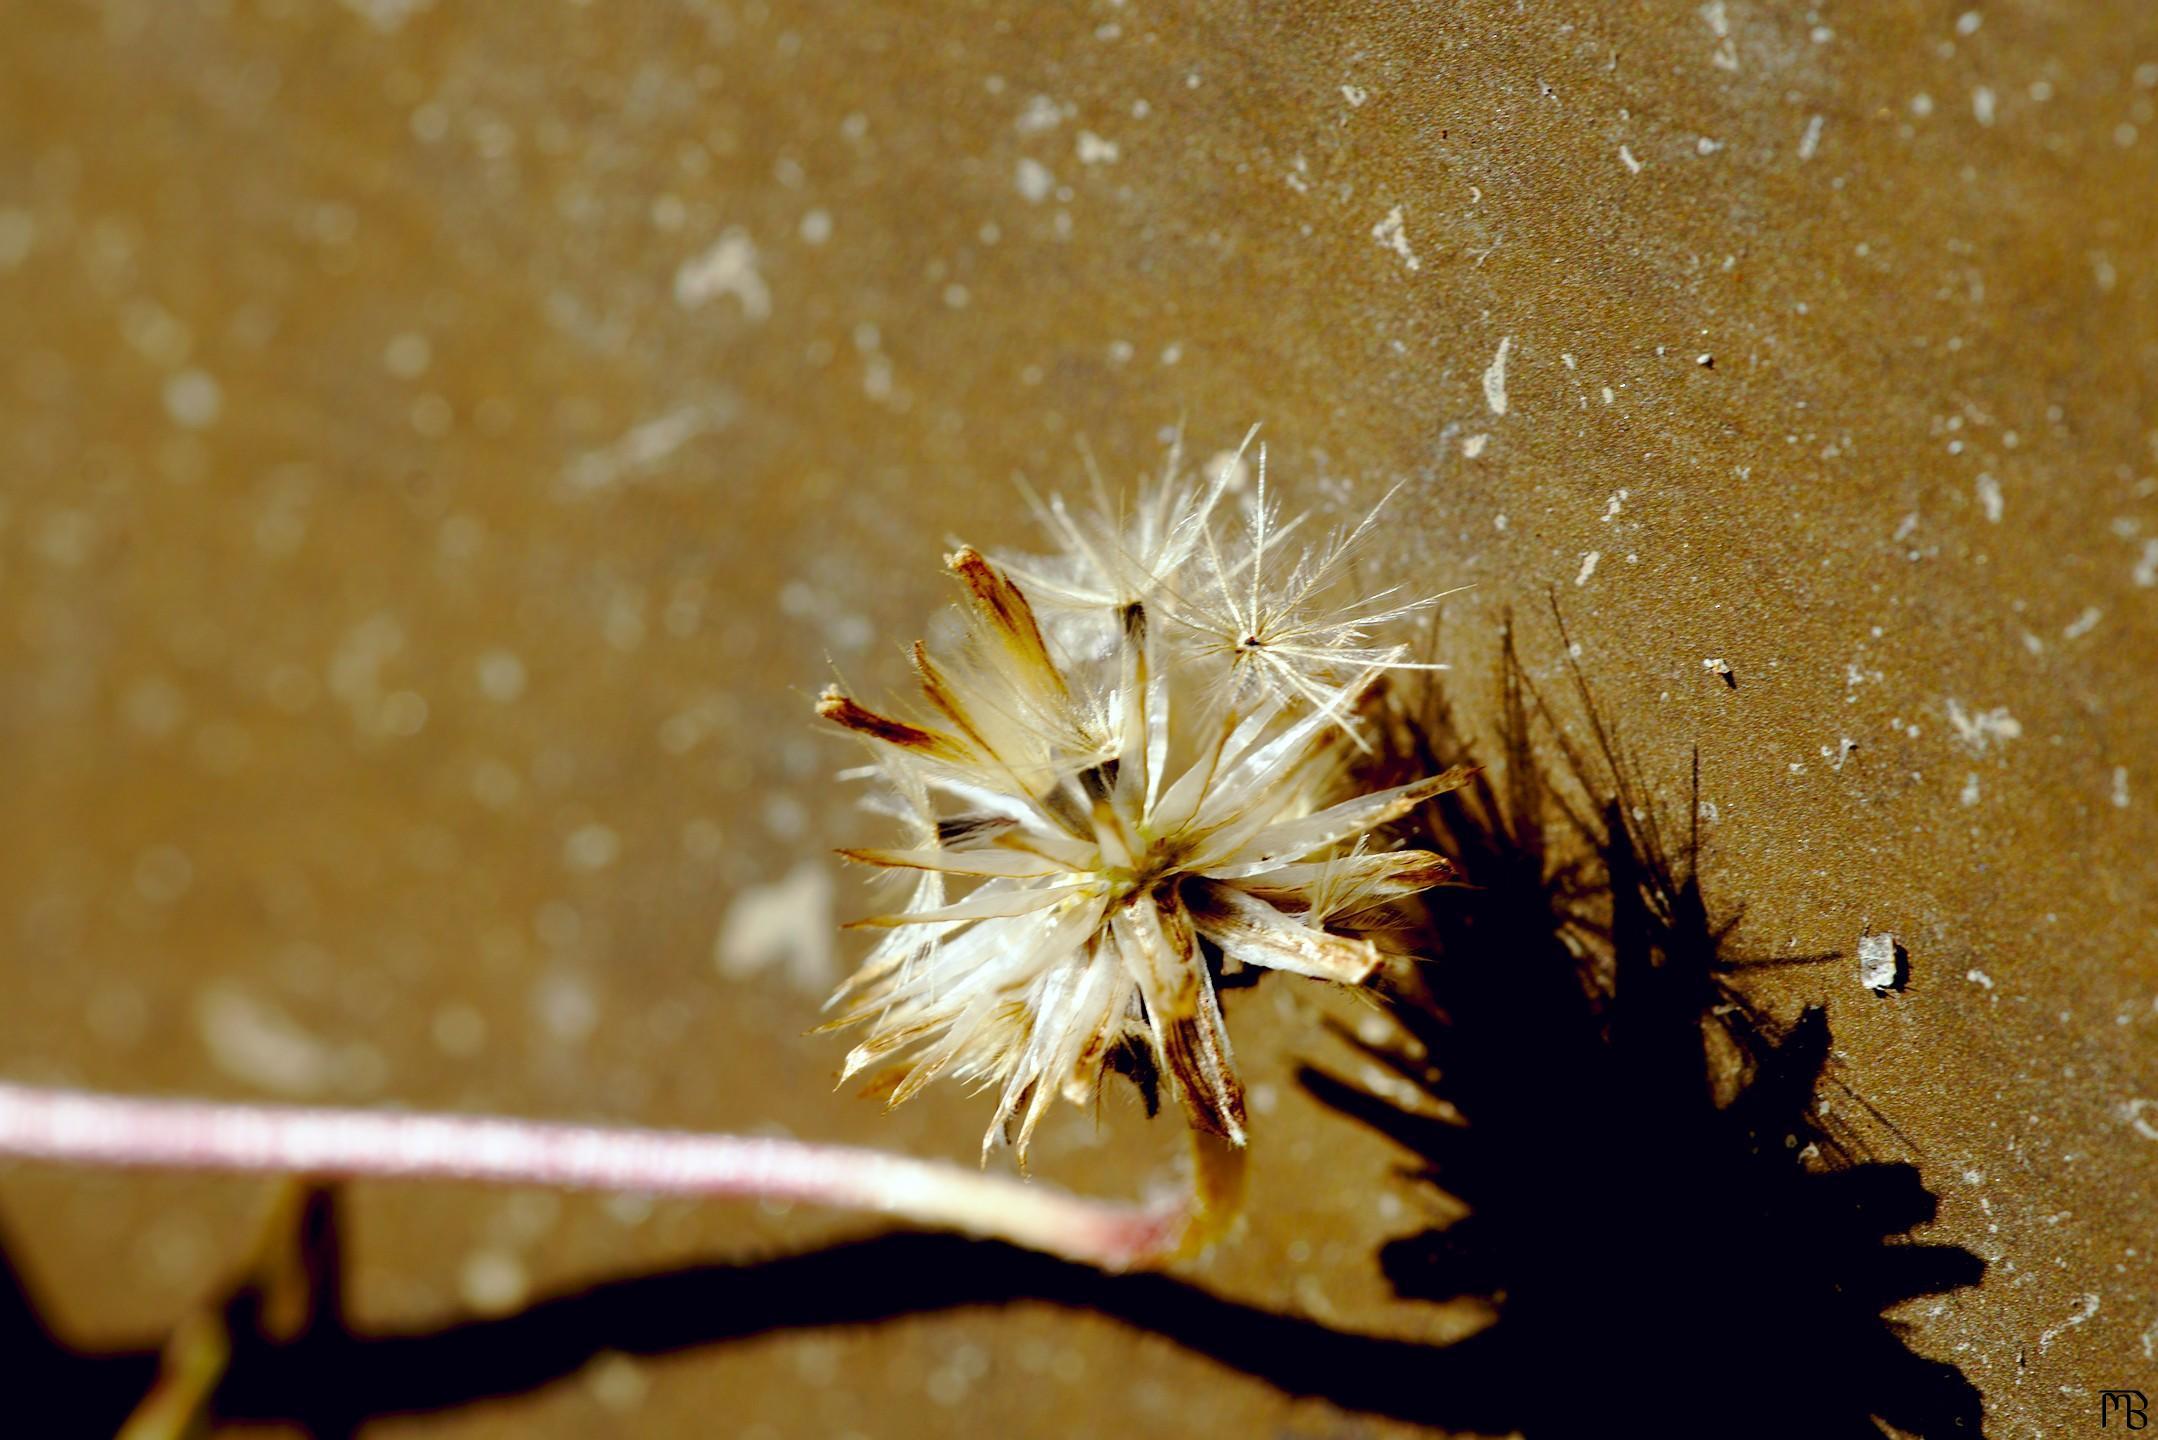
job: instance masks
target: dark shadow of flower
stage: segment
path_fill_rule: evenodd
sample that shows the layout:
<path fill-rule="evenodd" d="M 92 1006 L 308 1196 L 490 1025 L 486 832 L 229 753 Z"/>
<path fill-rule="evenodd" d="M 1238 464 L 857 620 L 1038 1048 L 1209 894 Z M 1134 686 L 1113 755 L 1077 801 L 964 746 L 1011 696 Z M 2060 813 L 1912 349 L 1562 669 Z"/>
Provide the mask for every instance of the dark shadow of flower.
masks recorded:
<path fill-rule="evenodd" d="M 1979 1281 L 1983 1262 L 1963 1248 L 1909 1243 L 1908 1231 L 1932 1218 L 1936 1205 L 1914 1165 L 1871 1160 L 1862 1136 L 1887 1124 L 1825 1075 L 1831 1036 L 1821 1007 L 1781 1021 L 1750 1001 L 1727 921 L 1713 919 L 1696 872 L 1698 803 L 1675 853 L 1594 699 L 1579 685 L 1591 745 L 1569 745 L 1514 654 L 1510 636 L 1502 666 L 1499 765 L 1427 807 L 1405 840 L 1451 856 L 1473 883 L 1432 894 L 1411 948 L 1427 960 L 1391 1005 L 1395 1036 L 1360 1048 L 1385 1078 L 1362 1086 L 1307 1068 L 1305 1083 L 1325 1101 L 1384 1133 L 1413 1156 L 1415 1170 L 1461 1217 L 1386 1245 L 1380 1263 L 1404 1298 L 1487 1303 L 1496 1320 L 1452 1350 L 1478 1352 L 1496 1382 L 1479 1397 L 1499 1408 L 1449 1422 L 1540 1438 L 1619 1434 L 1806 1438 L 1975 1435 L 1982 1431 L 1981 1397 L 1958 1369 L 1914 1353 L 1888 1309 Z M 1407 773 L 1478 758 L 1437 693 L 1417 712 L 1392 715 L 1377 767 Z"/>

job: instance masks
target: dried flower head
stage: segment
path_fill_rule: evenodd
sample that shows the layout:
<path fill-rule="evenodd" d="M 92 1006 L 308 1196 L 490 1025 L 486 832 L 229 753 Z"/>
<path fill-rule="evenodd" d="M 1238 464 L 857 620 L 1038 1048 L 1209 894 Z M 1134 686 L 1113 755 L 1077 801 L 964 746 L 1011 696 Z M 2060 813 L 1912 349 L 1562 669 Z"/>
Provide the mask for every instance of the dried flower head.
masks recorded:
<path fill-rule="evenodd" d="M 1411 665 L 1405 647 L 1375 643 L 1370 631 L 1427 603 L 1349 595 L 1346 558 L 1371 521 L 1302 553 L 1281 576 L 1277 553 L 1293 528 L 1267 509 L 1262 450 L 1259 489 L 1247 521 L 1224 541 L 1213 522 L 1232 481 L 1228 466 L 1195 485 L 1171 463 L 1132 509 L 1044 507 L 1059 556 L 1000 567 L 969 546 L 946 558 L 963 591 L 964 641 L 950 658 L 912 649 L 924 705 L 905 717 L 869 710 L 834 686 L 819 699 L 819 714 L 871 742 L 883 808 L 908 827 L 901 847 L 843 851 L 850 859 L 917 877 L 903 909 L 859 924 L 890 931 L 834 999 L 837 1025 L 868 1023 L 871 1033 L 847 1058 L 848 1076 L 887 1061 L 895 1104 L 944 1073 L 1000 1092 L 984 1150 L 1002 1134 L 1021 1153 L 1054 1095 L 1089 1102 L 1108 1068 L 1133 1066 L 1167 1079 L 1193 1126 L 1242 1143 L 1245 1111 L 1213 976 L 1249 964 L 1357 986 L 1375 973 L 1388 903 L 1449 879 L 1449 862 L 1431 852 L 1374 848 L 1372 832 L 1467 778 L 1457 771 L 1372 793 L 1355 793 L 1348 761 L 1359 701 L 1387 670 Z"/>

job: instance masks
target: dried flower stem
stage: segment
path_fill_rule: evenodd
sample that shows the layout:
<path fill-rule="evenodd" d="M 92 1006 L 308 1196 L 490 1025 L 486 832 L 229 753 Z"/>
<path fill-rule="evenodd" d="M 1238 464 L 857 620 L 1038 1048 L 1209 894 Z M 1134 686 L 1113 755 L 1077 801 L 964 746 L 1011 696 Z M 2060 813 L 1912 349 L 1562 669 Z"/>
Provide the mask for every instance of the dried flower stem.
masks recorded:
<path fill-rule="evenodd" d="M 803 1143 L 789 1139 L 534 1122 L 507 1118 L 145 1099 L 0 1083 L 0 1155 L 108 1167 L 454 1180 L 675 1195 L 758 1197 L 857 1209 L 998 1239 L 1113 1270 L 1159 1263 L 1181 1253 L 1201 1225 L 1182 1204 L 1124 1205 L 1088 1199 L 1040 1185 L 864 1148 Z"/>

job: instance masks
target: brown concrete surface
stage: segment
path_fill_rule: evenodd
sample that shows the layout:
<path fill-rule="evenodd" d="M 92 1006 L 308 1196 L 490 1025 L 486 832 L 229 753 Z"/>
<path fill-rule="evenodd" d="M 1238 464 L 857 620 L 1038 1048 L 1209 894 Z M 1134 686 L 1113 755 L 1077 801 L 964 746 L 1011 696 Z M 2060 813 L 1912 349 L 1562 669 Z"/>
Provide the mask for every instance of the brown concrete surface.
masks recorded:
<path fill-rule="evenodd" d="M 1027 539 L 1015 476 L 1069 486 L 1079 436 L 1120 476 L 1152 467 L 1179 418 L 1203 455 L 1263 420 L 1279 484 L 1329 511 L 1402 486 L 1379 557 L 1448 601 L 1448 656 L 1483 676 L 1498 616 L 1560 594 L 1588 676 L 1672 801 L 1700 744 L 1709 885 L 1753 954 L 1850 951 L 1867 923 L 1907 943 L 1910 989 L 1878 1000 L 1844 963 L 1776 972 L 1765 998 L 1829 1004 L 1840 1082 L 1879 1110 L 1878 1152 L 1918 1163 L 1941 1211 L 1920 1236 L 1988 1259 L 1982 1287 L 1908 1307 L 1916 1348 L 1964 1367 L 2003 1437 L 2084 1433 L 2100 1387 L 2158 1382 L 2158 149 L 2158 8 L 2133 2 L 1313 5 L 824 3 L 454 5 L 423 0 L 111 0 L 11 7 L 0 60 L 0 1072 L 138 1091 L 446 1106 L 792 1133 L 970 1156 L 986 1105 L 946 1087 L 891 1116 L 831 1087 L 843 1041 L 802 1034 L 853 943 L 798 944 L 799 921 L 857 914 L 860 892 L 826 852 L 863 832 L 806 700 L 833 672 L 882 690 L 943 590 L 941 546 Z M 381 1436 L 1399 1435 L 1098 1317 L 1025 1302 L 612 1362 L 538 1394 L 377 1426 Z M 1249 1231 L 1189 1273 L 1219 1294 L 1358 1328 L 1444 1339 L 1480 1322 L 1390 1300 L 1370 1254 L 1425 1215 L 1388 1148 L 1299 1093 L 1292 1065 L 1330 1050 L 1311 989 L 1271 982 L 1231 1009 L 1258 1116 Z M 871 1227 L 831 1215 L 370 1185 L 356 1191 L 352 1303 L 365 1324 L 425 1324 L 631 1269 L 787 1253 Z M 84 1344 L 150 1337 L 237 1263 L 262 1188 L 237 1181 L 97 1178 L 18 1168 L 0 1173 L 0 1210 L 27 1276 Z M 1125 1194 L 1165 1175 L 1175 1136 L 1117 1097 L 1100 1129 L 1069 1113 L 1036 1145 L 1039 1174 Z M 1559 644 L 1531 621 L 1529 662 L 1551 673 Z"/>

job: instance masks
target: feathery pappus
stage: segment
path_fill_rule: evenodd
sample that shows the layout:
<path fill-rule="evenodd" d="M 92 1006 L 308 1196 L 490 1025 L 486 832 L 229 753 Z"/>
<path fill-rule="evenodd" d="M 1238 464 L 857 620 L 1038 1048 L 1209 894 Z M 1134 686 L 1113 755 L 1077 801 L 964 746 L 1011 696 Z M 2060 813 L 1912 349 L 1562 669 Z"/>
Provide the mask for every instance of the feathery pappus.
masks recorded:
<path fill-rule="evenodd" d="M 1257 491 L 1239 525 L 1218 524 L 1238 466 L 1195 481 L 1173 448 L 1163 472 L 1128 508 L 1111 505 L 1097 477 L 1094 508 L 1077 511 L 1056 497 L 1039 508 L 1059 553 L 998 564 L 969 546 L 945 558 L 962 589 L 963 638 L 950 656 L 912 647 L 921 702 L 898 714 L 868 709 L 835 685 L 820 696 L 819 715 L 869 742 L 877 800 L 907 831 L 898 847 L 841 851 L 850 860 L 915 876 L 904 908 L 857 924 L 889 932 L 835 996 L 835 1026 L 868 1026 L 844 1073 L 885 1065 L 893 1105 L 945 1074 L 999 1092 L 984 1151 L 1003 1136 L 1021 1155 L 1054 1096 L 1087 1104 L 1113 1067 L 1164 1077 L 1192 1125 L 1242 1144 L 1245 1106 L 1213 977 L 1253 965 L 1356 986 L 1376 972 L 1389 903 L 1452 878 L 1450 863 L 1434 853 L 1375 845 L 1375 831 L 1468 778 L 1460 769 L 1371 793 L 1356 793 L 1352 771 L 1359 703 L 1388 670 L 1423 667 L 1374 632 L 1433 601 L 1356 592 L 1347 561 L 1373 519 L 1284 558 L 1296 530 L 1269 507 L 1262 448 Z"/>

